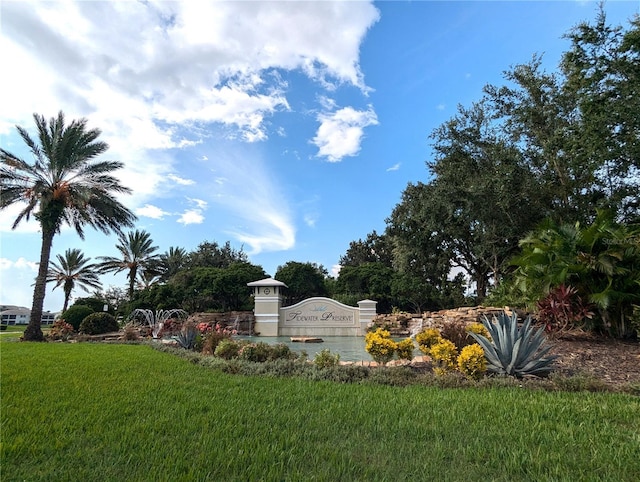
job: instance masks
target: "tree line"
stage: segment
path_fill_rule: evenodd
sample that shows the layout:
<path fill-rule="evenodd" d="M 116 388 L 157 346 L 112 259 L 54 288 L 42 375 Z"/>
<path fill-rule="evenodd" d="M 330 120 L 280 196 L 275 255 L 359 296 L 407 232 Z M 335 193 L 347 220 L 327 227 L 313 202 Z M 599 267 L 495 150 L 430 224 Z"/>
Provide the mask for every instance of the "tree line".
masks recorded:
<path fill-rule="evenodd" d="M 387 220 L 384 233 L 371 232 L 364 240 L 353 241 L 340 260 L 341 272 L 334 280 L 321 265 L 291 261 L 278 268 L 275 277 L 289 285 L 288 303 L 310 296 L 328 295 L 350 304 L 367 297 L 379 301 L 379 311 L 435 309 L 488 301 L 532 307 L 560 293 L 573 293 L 570 303 L 592 305 L 594 326 L 618 336 L 629 336 L 640 327 L 640 227 L 640 18 L 637 14 L 626 26 L 609 26 L 602 7 L 594 21 L 578 24 L 564 36 L 570 44 L 555 72 L 544 71 L 540 55 L 503 73 L 505 85 L 486 85 L 481 98 L 470 106 L 459 106 L 455 115 L 431 133 L 433 156 L 426 164 L 426 180 L 408 184 Z M 21 127 L 17 130 L 35 158 L 33 165 L 0 148 L 1 209 L 20 202 L 24 206 L 13 226 L 33 216 L 41 225 L 42 247 L 34 291 L 31 322 L 23 338 L 30 340 L 44 339 L 39 325 L 47 281 L 63 287 L 67 306 L 69 285 L 96 288 L 97 274 L 126 271 L 129 282 L 125 296 L 129 307 L 182 308 L 190 311 L 249 307 L 246 283 L 266 276 L 261 267 L 251 264 L 243 251 L 205 241 L 191 254 L 176 246 L 159 255 L 148 232 L 122 230 L 134 227 L 135 215 L 116 200 L 115 195 L 130 192 L 111 174 L 122 167 L 120 162 L 94 160 L 108 148 L 99 138 L 100 130 L 87 128 L 85 118 L 66 124 L 62 113 L 48 121 L 36 113 L 37 140 Z M 82 239 L 85 226 L 119 234 L 118 257 L 102 257 L 92 264 L 77 250 L 69 250 L 50 264 L 52 240 L 64 223 L 73 226 Z M 73 264 L 86 270 L 71 281 L 65 278 Z"/>

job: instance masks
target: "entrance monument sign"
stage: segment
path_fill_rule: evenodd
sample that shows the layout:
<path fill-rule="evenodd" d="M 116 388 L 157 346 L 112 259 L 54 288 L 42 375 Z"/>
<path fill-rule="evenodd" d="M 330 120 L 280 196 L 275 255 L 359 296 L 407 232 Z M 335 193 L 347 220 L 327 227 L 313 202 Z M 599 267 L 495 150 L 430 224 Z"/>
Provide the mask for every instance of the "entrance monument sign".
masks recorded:
<path fill-rule="evenodd" d="M 369 300 L 358 301 L 358 308 L 345 305 L 329 298 L 318 297 L 310 298 L 291 306 L 285 307 L 280 306 L 282 302 L 281 289 L 286 288 L 285 284 L 272 278 L 268 278 L 247 284 L 255 290 L 253 294 L 255 303 L 254 313 L 256 318 L 255 331 L 263 336 L 282 336 L 305 337 L 328 336 L 362 336 L 366 333 L 367 327 L 376 315 L 376 306 L 377 302 Z"/>

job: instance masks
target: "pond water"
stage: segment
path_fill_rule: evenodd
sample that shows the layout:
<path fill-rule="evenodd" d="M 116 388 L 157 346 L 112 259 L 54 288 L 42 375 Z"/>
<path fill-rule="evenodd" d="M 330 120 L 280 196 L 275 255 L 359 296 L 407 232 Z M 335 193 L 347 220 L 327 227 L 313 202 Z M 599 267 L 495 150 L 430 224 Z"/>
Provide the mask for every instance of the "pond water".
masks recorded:
<path fill-rule="evenodd" d="M 273 337 L 263 336 L 236 336 L 237 339 L 249 340 L 252 342 L 263 342 L 271 344 L 283 343 L 289 346 L 291 350 L 299 353 L 305 350 L 310 360 L 313 360 L 318 352 L 322 350 L 327 349 L 334 353 L 340 354 L 340 361 L 373 361 L 372 357 L 365 351 L 365 342 L 364 337 L 322 337 L 323 343 L 310 343 L 292 342 L 290 337 L 286 336 Z M 422 354 L 417 349 L 413 352 L 415 356 Z"/>

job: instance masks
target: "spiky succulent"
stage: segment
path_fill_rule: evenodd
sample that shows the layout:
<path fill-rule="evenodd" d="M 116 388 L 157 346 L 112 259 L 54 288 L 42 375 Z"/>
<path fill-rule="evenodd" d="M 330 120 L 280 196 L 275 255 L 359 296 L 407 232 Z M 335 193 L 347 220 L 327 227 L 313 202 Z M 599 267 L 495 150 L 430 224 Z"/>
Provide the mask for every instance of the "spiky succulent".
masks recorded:
<path fill-rule="evenodd" d="M 195 345 L 197 337 L 199 332 L 196 326 L 190 322 L 186 322 L 178 335 L 172 338 L 177 341 L 180 346 L 186 349 L 192 349 Z"/>
<path fill-rule="evenodd" d="M 481 346 L 484 350 L 487 361 L 487 371 L 499 374 L 515 376 L 519 378 L 528 375 L 544 376 L 553 370 L 553 363 L 557 356 L 553 355 L 545 356 L 552 346 L 546 345 L 546 338 L 542 329 L 536 329 L 531 324 L 531 318 L 527 317 L 522 326 L 518 327 L 517 317 L 515 313 L 510 316 L 502 312 L 499 316 L 494 316 L 492 322 L 485 316 L 483 322 L 491 337 L 492 341 L 481 335 L 473 332 L 469 333 Z"/>

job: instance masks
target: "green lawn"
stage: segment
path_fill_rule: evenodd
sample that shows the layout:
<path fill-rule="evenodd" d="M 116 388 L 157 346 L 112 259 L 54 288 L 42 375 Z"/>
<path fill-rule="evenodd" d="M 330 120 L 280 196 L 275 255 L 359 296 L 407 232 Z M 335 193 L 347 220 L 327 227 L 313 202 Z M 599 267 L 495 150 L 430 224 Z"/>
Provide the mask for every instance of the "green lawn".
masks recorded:
<path fill-rule="evenodd" d="M 366 384 L 343 384 L 288 378 L 265 378 L 223 374 L 147 346 L 98 344 L 28 343 L 0 342 L 1 374 L 1 481 L 73 480 L 140 480 L 291 481 L 448 480 L 535 481 L 552 480 L 637 481 L 640 474 L 640 398 L 629 395 L 532 391 L 515 388 L 452 389 L 418 386 L 401 388 Z"/>

